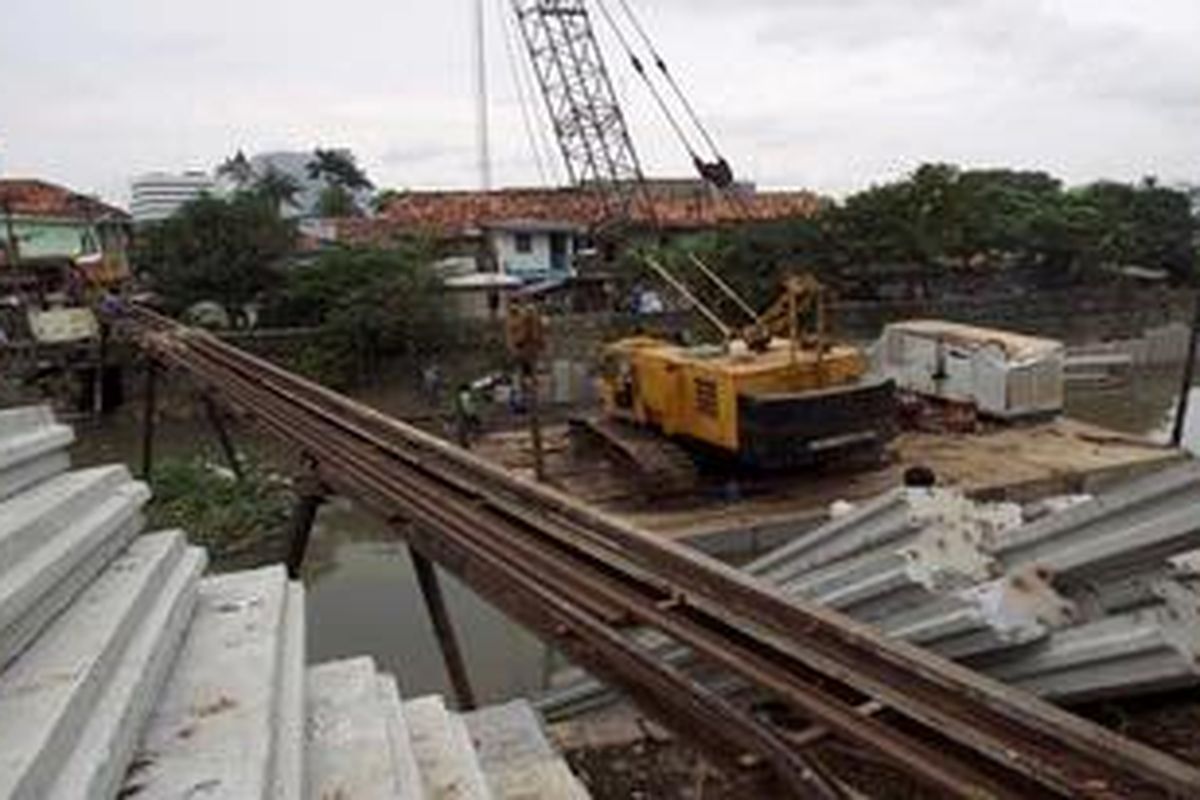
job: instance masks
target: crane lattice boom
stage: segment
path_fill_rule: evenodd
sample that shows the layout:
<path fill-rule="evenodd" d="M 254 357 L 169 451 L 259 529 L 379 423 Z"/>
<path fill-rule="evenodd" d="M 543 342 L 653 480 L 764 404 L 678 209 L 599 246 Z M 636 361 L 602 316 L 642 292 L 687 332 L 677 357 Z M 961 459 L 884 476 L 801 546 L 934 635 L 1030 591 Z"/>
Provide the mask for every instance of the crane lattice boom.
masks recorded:
<path fill-rule="evenodd" d="M 585 0 L 511 0 L 567 170 L 573 183 L 582 186 L 595 184 L 605 198 L 610 217 L 628 218 L 633 195 L 639 191 L 644 179 L 640 163 L 596 38 Z"/>

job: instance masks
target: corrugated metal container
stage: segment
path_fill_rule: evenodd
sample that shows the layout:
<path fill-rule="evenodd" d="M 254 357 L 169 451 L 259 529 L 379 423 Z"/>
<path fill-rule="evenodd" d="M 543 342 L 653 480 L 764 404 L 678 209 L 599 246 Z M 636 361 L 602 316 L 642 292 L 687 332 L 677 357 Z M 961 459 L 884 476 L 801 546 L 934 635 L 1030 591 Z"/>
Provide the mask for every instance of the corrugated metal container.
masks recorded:
<path fill-rule="evenodd" d="M 913 320 L 886 326 L 877 351 L 880 371 L 895 380 L 898 388 L 919 394 L 959 402 L 973 403 L 981 414 L 1007 419 L 1056 413 L 1062 410 L 1065 348 L 1059 341 L 940 320 Z"/>

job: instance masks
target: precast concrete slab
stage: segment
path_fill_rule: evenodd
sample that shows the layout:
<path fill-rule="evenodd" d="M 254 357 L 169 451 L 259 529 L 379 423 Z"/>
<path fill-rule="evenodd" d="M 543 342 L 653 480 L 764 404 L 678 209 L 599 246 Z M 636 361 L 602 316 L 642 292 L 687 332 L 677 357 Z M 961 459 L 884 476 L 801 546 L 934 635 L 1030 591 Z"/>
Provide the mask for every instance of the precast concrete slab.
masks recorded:
<path fill-rule="evenodd" d="M 136 748 L 139 734 L 166 682 L 191 618 L 197 597 L 198 585 L 207 562 L 206 552 L 198 548 L 186 548 L 153 606 L 146 615 L 105 692 L 92 709 L 75 747 L 59 768 L 51 789 L 45 796 L 49 800 L 80 800 L 117 795 Z M 171 534 L 182 541 L 182 533 Z"/>
<path fill-rule="evenodd" d="M 937 523 L 927 527 L 903 544 L 887 543 L 855 557 L 830 563 L 782 584 L 781 588 L 787 593 L 804 597 L 869 622 L 906 611 L 930 602 L 942 593 L 961 589 L 990 578 L 993 572 L 993 562 L 979 547 L 977 536 L 968 526 Z"/>
<path fill-rule="evenodd" d="M 118 487 L 86 513 L 76 518 L 21 559 L 0 580 L 0 630 L 7 629 L 72 572 L 83 561 L 90 558 L 112 537 L 123 539 L 140 530 L 140 510 L 150 495 L 147 487 L 139 483 L 128 483 Z"/>
<path fill-rule="evenodd" d="M 892 553 L 908 547 L 949 543 L 951 547 L 962 541 L 972 549 L 988 544 L 1008 530 L 1018 527 L 1022 520 L 1020 507 L 1011 503 L 985 503 L 972 501 L 956 489 L 894 489 L 837 517 L 810 533 L 761 557 L 746 567 L 746 572 L 776 584 L 786 584 L 819 571 L 836 570 L 839 563 L 863 557 L 870 553 Z"/>
<path fill-rule="evenodd" d="M 74 440 L 74 433 L 70 427 L 57 423 L 49 406 L 32 406 L 0 410 L 0 500 L 14 495 L 69 468 L 70 460 L 67 450 Z"/>
<path fill-rule="evenodd" d="M 305 797 L 304 739 L 306 682 L 305 675 L 306 651 L 305 594 L 304 585 L 297 581 L 289 581 L 286 593 L 280 684 L 275 715 L 277 735 L 277 752 L 273 791 L 273 797 L 279 800 Z"/>
<path fill-rule="evenodd" d="M 182 536 L 172 535 L 139 539 L 119 558 L 24 652 L 0 676 L 0 732 L 0 798 L 42 798 L 76 742 L 99 697 L 117 671 L 146 613 L 150 611 L 184 551 Z"/>
<path fill-rule="evenodd" d="M 325 798 L 353 798 L 357 800 L 392 800 L 400 795 L 385 704 L 381 702 L 379 681 L 373 660 L 366 658 L 357 658 L 319 665 L 308 670 L 306 680 L 308 703 L 306 715 L 306 760 L 308 797 L 318 800 Z"/>
<path fill-rule="evenodd" d="M 70 456 L 67 450 L 54 448 L 0 470 L 0 501 L 15 496 L 27 489 L 48 480 L 70 468 Z"/>
<path fill-rule="evenodd" d="M 1183 620 L 1164 605 L 1110 617 L 1056 633 L 1047 640 L 1027 650 L 1015 651 L 992 663 L 979 665 L 991 676 L 1057 702 L 1072 703 L 1164 691 L 1200 684 L 1200 642 L 1196 641 L 1200 628 L 1195 617 Z"/>
<path fill-rule="evenodd" d="M 505 704 L 493 706 L 461 715 L 470 735 L 488 786 L 495 800 L 586 800 L 590 795 L 545 737 L 540 718 L 527 701 L 519 700 Z"/>
<path fill-rule="evenodd" d="M 931 649 L 948 658 L 961 660 L 1032 643 L 1048 636 L 1051 631 L 1064 628 L 1076 622 L 1079 615 L 1074 604 L 1057 593 L 1044 575 L 1035 570 L 1023 571 L 943 596 L 908 612 L 879 620 L 876 624 L 888 635 Z"/>
<path fill-rule="evenodd" d="M 1008 568 L 1035 563 L 1048 565 L 1078 560 L 1070 553 L 1099 540 L 1109 540 L 1125 531 L 1142 528 L 1182 510 L 1200 508 L 1200 463 L 1192 461 L 1138 478 L 1093 498 L 1009 532 L 998 538 L 992 549 L 993 554 Z M 1192 544 L 1189 549 L 1197 549 L 1200 544 Z"/>
<path fill-rule="evenodd" d="M 1080 615 L 1084 620 L 1093 621 L 1104 617 L 1171 602 L 1173 596 L 1193 596 L 1200 581 L 1200 577 L 1180 570 L 1169 563 L 1165 562 L 1159 566 L 1098 581 L 1085 581 L 1070 587 L 1071 596 L 1080 609 Z"/>
<path fill-rule="evenodd" d="M 384 709 L 392 752 L 398 795 L 403 800 L 410 798 L 423 798 L 425 794 L 421 777 L 404 713 L 404 708 L 396 679 L 392 675 L 380 674 L 378 678 L 380 699 Z"/>
<path fill-rule="evenodd" d="M 77 519 L 111 496 L 116 488 L 134 482 L 127 469 L 119 464 L 67 472 L 0 504 L 0 576 L 10 570 L 24 558 Z"/>
<path fill-rule="evenodd" d="M 748 573 L 775 583 L 782 583 L 832 561 L 848 558 L 884 544 L 900 541 L 913 536 L 919 531 L 921 523 L 913 518 L 906 490 L 897 489 L 865 502 L 781 547 L 749 563 L 745 568 Z"/>
<path fill-rule="evenodd" d="M 1065 587 L 1087 581 L 1101 580 L 1138 571 L 1162 562 L 1171 556 L 1195 549 L 1200 543 L 1200 493 L 1194 505 L 1164 507 L 1155 517 L 1122 527 L 1103 526 L 1089 537 L 1041 556 L 1036 563 L 1055 574 L 1057 582 Z"/>
<path fill-rule="evenodd" d="M 140 515 L 134 515 L 121 526 L 113 535 L 108 537 L 62 579 L 45 592 L 11 624 L 0 632 L 0 670 L 17 657 L 62 610 L 69 606 L 78 594 L 85 589 L 106 566 L 124 550 L 142 528 L 142 519 Z"/>
<path fill-rule="evenodd" d="M 288 585 L 283 567 L 273 567 L 206 578 L 200 584 L 196 611 L 172 675 L 144 731 L 135 759 L 137 768 L 124 785 L 140 799 L 190 797 L 267 798 L 274 792 L 278 749 L 276 720 L 283 675 Z"/>
<path fill-rule="evenodd" d="M 462 722 L 448 713 L 441 696 L 429 696 L 405 702 L 404 712 L 426 795 L 429 800 L 487 800 L 491 797 L 469 736 Z"/>

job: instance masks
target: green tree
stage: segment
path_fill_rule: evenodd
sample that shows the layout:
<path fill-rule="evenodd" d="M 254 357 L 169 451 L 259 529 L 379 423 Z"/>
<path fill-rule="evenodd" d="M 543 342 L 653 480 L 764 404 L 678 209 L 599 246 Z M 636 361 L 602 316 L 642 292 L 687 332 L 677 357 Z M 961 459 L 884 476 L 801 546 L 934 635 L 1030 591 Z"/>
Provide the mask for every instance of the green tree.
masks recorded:
<path fill-rule="evenodd" d="M 279 170 L 273 166 L 268 166 L 265 171 L 254 179 L 252 191 L 270 207 L 278 213 L 286 206 L 294 205 L 296 196 L 301 190 L 300 183 L 292 176 Z"/>
<path fill-rule="evenodd" d="M 338 250 L 322 254 L 315 262 L 292 269 L 264 312 L 266 324 L 320 327 L 324 332 L 325 349 L 308 359 L 319 364 L 319 377 L 334 382 L 360 380 L 373 373 L 384 355 L 416 356 L 438 351 L 452 331 L 445 306 L 441 283 L 431 267 L 435 253 L 425 242 L 409 241 L 388 250 Z"/>
<path fill-rule="evenodd" d="M 729 279 L 759 299 L 775 290 L 782 272 L 800 268 L 817 272 L 829 283 L 870 281 L 873 271 L 894 265 L 906 267 L 914 280 L 928 281 L 945 269 L 1032 268 L 1047 283 L 1099 278 L 1101 267 L 1125 264 L 1167 269 L 1178 280 L 1195 275 L 1197 223 L 1188 191 L 1165 188 L 1150 180 L 1134 185 L 1106 181 L 1068 191 L 1056 178 L 1043 172 L 1002 169 L 963 170 L 947 164 L 923 165 L 907 177 L 850 195 L 841 203 L 827 202 L 812 219 L 746 225 L 720 233 L 710 251 Z"/>
<path fill-rule="evenodd" d="M 361 213 L 355 194 L 373 189 L 374 185 L 357 163 L 355 156 L 347 150 L 316 148 L 307 168 L 310 179 L 323 181 L 325 185 L 318 202 L 318 212 L 325 217 L 338 217 L 353 216 Z"/>
<path fill-rule="evenodd" d="M 353 191 L 374 189 L 373 184 L 358 164 L 355 156 L 349 150 L 316 148 L 313 153 L 313 157 L 307 167 L 310 178 L 322 179 L 331 185 L 337 185 Z"/>
<path fill-rule="evenodd" d="M 340 185 L 332 184 L 324 188 L 319 195 L 317 212 L 321 217 L 330 218 L 357 216 L 361 211 L 354 197 L 348 189 Z"/>
<path fill-rule="evenodd" d="M 279 265 L 291 253 L 295 239 L 295 228 L 251 193 L 238 193 L 228 200 L 205 196 L 188 203 L 170 218 L 140 230 L 135 243 L 133 261 L 137 270 L 146 277 L 169 310 L 178 313 L 194 303 L 207 300 L 219 303 L 235 322 L 244 320 L 244 308 L 277 283 L 280 274 Z"/>
<path fill-rule="evenodd" d="M 246 190 L 253 184 L 255 177 L 254 169 L 240 148 L 235 155 L 224 160 L 218 167 L 216 171 L 217 176 L 230 180 L 238 191 Z"/>

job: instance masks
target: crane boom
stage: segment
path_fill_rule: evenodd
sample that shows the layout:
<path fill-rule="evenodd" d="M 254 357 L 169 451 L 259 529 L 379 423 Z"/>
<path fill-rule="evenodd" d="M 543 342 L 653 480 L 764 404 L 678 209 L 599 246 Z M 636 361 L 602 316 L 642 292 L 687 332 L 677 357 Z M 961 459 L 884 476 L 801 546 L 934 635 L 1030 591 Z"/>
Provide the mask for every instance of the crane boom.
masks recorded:
<path fill-rule="evenodd" d="M 523 40 L 530 57 L 568 174 L 575 186 L 595 185 L 603 197 L 609 218 L 628 219 L 634 198 L 643 185 L 644 176 L 626 121 L 615 92 L 584 0 L 511 0 Z"/>

